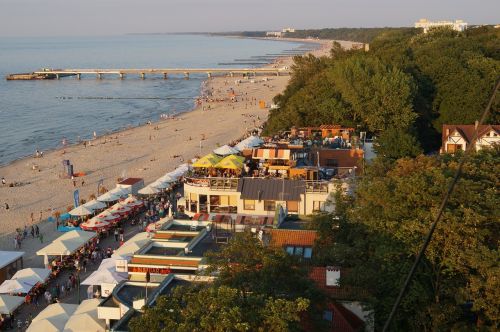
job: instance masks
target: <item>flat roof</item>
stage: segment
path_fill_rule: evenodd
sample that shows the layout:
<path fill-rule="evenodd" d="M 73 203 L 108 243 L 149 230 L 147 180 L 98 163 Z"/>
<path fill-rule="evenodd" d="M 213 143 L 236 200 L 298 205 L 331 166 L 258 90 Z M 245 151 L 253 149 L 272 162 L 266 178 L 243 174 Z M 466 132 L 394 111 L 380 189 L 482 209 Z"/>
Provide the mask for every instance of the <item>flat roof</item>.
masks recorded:
<path fill-rule="evenodd" d="M 11 251 L 0 251 L 0 269 L 3 268 L 21 257 L 25 254 L 25 252 Z"/>
<path fill-rule="evenodd" d="M 143 181 L 143 179 L 141 178 L 127 178 L 117 184 L 122 185 L 132 185 L 141 181 Z"/>

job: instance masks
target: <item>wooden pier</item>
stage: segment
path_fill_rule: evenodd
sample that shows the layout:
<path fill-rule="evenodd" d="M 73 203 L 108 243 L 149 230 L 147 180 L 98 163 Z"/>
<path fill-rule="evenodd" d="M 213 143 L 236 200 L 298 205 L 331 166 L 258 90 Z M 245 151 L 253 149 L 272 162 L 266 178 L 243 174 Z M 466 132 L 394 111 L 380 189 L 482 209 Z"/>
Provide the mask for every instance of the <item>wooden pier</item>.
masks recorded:
<path fill-rule="evenodd" d="M 166 68 L 118 69 L 45 69 L 41 71 L 36 71 L 29 74 L 40 79 L 59 79 L 63 77 L 75 76 L 79 80 L 85 75 L 90 75 L 100 79 L 106 77 L 116 77 L 123 79 L 128 75 L 139 76 L 142 80 L 149 76 L 160 76 L 167 80 L 171 76 L 180 75 L 184 78 L 189 79 L 190 74 L 205 74 L 209 78 L 215 75 L 226 75 L 232 77 L 239 75 L 240 76 L 274 75 L 277 76 L 291 74 L 287 66 L 283 68 Z M 7 79 L 14 79 L 25 80 L 30 79 L 31 76 L 24 74 L 10 74 Z"/>

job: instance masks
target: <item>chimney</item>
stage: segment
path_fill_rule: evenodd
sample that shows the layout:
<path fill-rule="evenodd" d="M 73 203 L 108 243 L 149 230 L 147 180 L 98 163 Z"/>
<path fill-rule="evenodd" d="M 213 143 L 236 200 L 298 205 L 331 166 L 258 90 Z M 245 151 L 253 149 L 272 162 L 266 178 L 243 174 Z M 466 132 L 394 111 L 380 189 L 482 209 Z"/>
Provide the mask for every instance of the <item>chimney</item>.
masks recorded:
<path fill-rule="evenodd" d="M 446 136 L 448 137 L 450 133 L 450 129 L 448 127 L 446 130 Z"/>
<path fill-rule="evenodd" d="M 476 119 L 475 124 L 475 129 L 477 130 L 479 123 Z"/>

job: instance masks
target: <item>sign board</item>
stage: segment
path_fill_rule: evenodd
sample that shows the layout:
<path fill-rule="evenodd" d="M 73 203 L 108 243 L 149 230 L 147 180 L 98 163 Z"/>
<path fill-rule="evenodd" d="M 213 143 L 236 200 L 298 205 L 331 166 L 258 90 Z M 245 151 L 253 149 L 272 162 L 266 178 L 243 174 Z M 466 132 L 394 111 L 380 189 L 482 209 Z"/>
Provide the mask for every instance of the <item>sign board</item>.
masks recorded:
<path fill-rule="evenodd" d="M 171 269 L 169 268 L 155 267 L 145 267 L 129 266 L 128 268 L 128 272 L 133 272 L 144 273 L 148 272 L 152 274 L 162 274 L 162 275 L 171 273 Z"/>
<path fill-rule="evenodd" d="M 128 272 L 128 261 L 126 260 L 116 260 L 115 262 L 115 266 L 116 272 Z"/>

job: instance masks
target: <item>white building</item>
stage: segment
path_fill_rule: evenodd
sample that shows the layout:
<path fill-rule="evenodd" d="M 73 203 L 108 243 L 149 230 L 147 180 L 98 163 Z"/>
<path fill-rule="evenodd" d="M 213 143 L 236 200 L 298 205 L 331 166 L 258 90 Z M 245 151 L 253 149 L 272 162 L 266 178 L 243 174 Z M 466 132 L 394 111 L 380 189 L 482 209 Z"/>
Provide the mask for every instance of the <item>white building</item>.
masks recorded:
<path fill-rule="evenodd" d="M 430 21 L 426 19 L 420 19 L 419 21 L 415 23 L 415 28 L 423 28 L 425 34 L 426 33 L 431 29 L 433 28 L 444 27 L 451 27 L 453 30 L 462 32 L 463 31 L 467 29 L 468 23 L 464 22 L 463 20 L 447 21 Z"/>
<path fill-rule="evenodd" d="M 284 34 L 280 31 L 268 31 L 267 33 L 266 31 L 266 36 L 269 37 L 278 37 L 278 38 L 282 37 L 282 34 Z"/>
<path fill-rule="evenodd" d="M 441 153 L 454 153 L 459 150 L 465 151 L 468 146 L 472 142 L 476 125 L 443 125 Z M 475 146 L 476 151 L 486 148 L 490 148 L 496 145 L 500 144 L 500 125 L 482 125 L 478 127 L 478 134 Z"/>
<path fill-rule="evenodd" d="M 295 32 L 295 29 L 294 28 L 286 27 L 288 28 L 283 28 L 282 31 L 283 33 L 287 33 L 287 32 L 291 33 Z"/>

